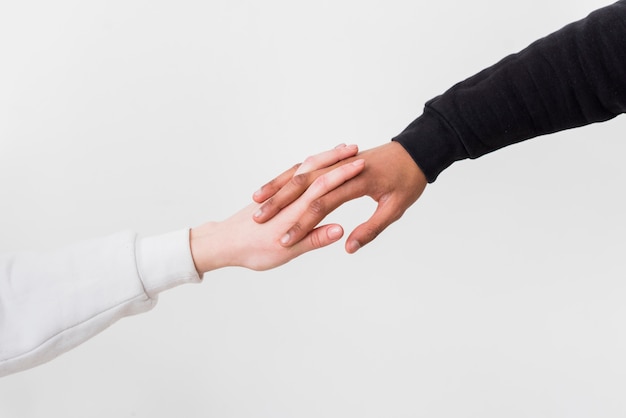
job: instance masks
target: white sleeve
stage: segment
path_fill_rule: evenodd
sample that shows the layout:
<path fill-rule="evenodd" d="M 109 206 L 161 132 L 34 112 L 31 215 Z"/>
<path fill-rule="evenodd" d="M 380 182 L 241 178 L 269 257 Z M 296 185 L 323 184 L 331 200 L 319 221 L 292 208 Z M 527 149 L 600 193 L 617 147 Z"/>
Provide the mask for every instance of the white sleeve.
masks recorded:
<path fill-rule="evenodd" d="M 0 255 L 0 377 L 35 366 L 50 360 L 85 341 L 106 328 L 122 317 L 147 311 L 156 304 L 158 293 L 175 286 L 201 280 L 195 268 L 189 246 L 189 229 L 141 239 L 131 232 L 118 233 L 104 238 L 87 241 L 51 252 L 31 253 L 23 252 Z"/>

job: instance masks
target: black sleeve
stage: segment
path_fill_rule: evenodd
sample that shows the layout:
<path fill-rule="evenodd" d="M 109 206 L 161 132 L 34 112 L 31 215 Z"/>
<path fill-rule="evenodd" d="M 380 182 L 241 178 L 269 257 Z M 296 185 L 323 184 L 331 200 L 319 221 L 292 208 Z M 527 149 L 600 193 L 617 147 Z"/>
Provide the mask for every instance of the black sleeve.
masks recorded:
<path fill-rule="evenodd" d="M 622 0 L 612 5 L 596 11 L 583 20 L 573 23 L 550 35 L 535 42 L 521 52 L 507 57 L 470 78 L 455 85 L 443 94 L 429 101 L 425 106 L 424 113 L 393 140 L 402 144 L 425 174 L 429 182 L 433 182 L 440 173 L 455 161 L 467 158 L 475 158 L 508 145 L 541 135 L 610 119 L 626 111 L 626 0 Z"/>

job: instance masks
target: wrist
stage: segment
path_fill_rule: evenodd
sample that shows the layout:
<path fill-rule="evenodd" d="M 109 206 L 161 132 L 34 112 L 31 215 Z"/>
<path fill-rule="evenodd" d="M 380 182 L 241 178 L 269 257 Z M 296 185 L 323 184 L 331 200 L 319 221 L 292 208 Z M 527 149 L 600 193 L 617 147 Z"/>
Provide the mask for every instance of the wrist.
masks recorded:
<path fill-rule="evenodd" d="M 469 157 L 468 153 L 456 132 L 442 116 L 427 106 L 421 116 L 415 120 L 401 133 L 392 140 L 401 144 L 424 174 L 429 183 L 434 182 L 440 173 L 456 161 L 464 159 Z"/>
<path fill-rule="evenodd" d="M 219 230 L 219 222 L 209 222 L 191 229 L 189 236 L 191 254 L 197 271 L 201 275 L 209 271 L 225 267 L 223 263 L 223 259 L 219 254 L 220 249 Z"/>

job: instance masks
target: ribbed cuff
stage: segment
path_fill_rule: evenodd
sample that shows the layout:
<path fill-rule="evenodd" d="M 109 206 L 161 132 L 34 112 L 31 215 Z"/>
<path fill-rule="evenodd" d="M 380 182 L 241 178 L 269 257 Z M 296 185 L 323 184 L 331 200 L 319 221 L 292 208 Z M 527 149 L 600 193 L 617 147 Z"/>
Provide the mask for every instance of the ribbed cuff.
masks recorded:
<path fill-rule="evenodd" d="M 440 173 L 454 162 L 468 157 L 466 150 L 453 129 L 439 114 L 427 106 L 423 114 L 415 120 L 401 133 L 392 139 L 404 147 L 424 173 L 429 183 L 434 182 Z"/>
<path fill-rule="evenodd" d="M 143 238 L 136 240 L 136 252 L 138 272 L 146 292 L 151 297 L 155 297 L 158 293 L 182 284 L 200 282 L 201 278 L 196 270 L 191 254 L 189 242 L 189 228 L 165 234 Z"/>

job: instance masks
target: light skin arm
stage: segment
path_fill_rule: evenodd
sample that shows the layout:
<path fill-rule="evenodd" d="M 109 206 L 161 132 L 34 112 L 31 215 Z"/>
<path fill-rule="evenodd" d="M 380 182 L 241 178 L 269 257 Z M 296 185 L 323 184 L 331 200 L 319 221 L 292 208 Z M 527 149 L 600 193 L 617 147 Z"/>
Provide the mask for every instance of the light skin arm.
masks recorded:
<path fill-rule="evenodd" d="M 0 259 L 0 301 L 3 305 L 0 310 L 0 377 L 30 368 L 48 361 L 80 344 L 103 330 L 124 316 L 145 311 L 153 307 L 159 293 L 174 286 L 199 280 L 189 262 L 189 247 L 196 271 L 201 274 L 224 266 L 241 266 L 256 270 L 264 270 L 278 266 L 308 251 L 326 246 L 341 238 L 344 229 L 335 224 L 320 226 L 309 233 L 297 244 L 287 248 L 278 242 L 285 230 L 306 211 L 311 202 L 359 174 L 364 168 L 363 160 L 358 160 L 321 175 L 291 206 L 266 223 L 258 225 L 251 217 L 260 205 L 254 203 L 223 222 L 211 222 L 192 229 L 190 233 L 183 230 L 159 236 L 138 239 L 133 232 L 121 233 L 48 252 L 3 253 Z M 306 160 L 313 169 L 321 169 L 358 153 L 357 149 L 342 147 Z"/>
<path fill-rule="evenodd" d="M 314 168 L 312 164 L 303 168 L 295 167 L 285 172 L 259 189 L 252 197 L 257 202 L 265 202 L 253 216 L 255 221 L 262 224 L 290 209 L 289 205 L 301 196 L 310 184 L 329 170 L 349 163 L 356 158 L 364 159 L 365 167 L 360 175 L 351 179 L 313 200 L 298 218 L 285 228 L 280 243 L 287 247 L 298 244 L 325 216 L 346 202 L 364 196 L 369 196 L 378 203 L 375 213 L 365 222 L 354 229 L 347 239 L 345 247 L 348 253 L 353 253 L 376 238 L 383 230 L 402 216 L 407 208 L 411 206 L 421 195 L 427 184 L 425 176 L 406 150 L 398 142 L 390 142 L 381 146 L 365 151 L 354 157 L 341 161 L 330 167 L 322 168 Z"/>
<path fill-rule="evenodd" d="M 317 223 L 292 246 L 283 246 L 280 241 L 285 232 L 306 213 L 313 202 L 361 173 L 364 167 L 364 160 L 359 158 L 351 158 L 349 163 L 342 164 L 328 171 L 327 167 L 341 160 L 354 156 L 359 150 L 355 147 L 341 146 L 308 159 L 302 164 L 313 170 L 324 170 L 323 174 L 310 181 L 295 201 L 276 216 L 262 224 L 253 221 L 253 214 L 259 210 L 260 205 L 256 203 L 250 205 L 226 220 L 219 222 L 210 222 L 192 229 L 190 235 L 191 252 L 196 268 L 200 274 L 227 266 L 240 266 L 255 270 L 267 270 L 281 265 L 306 252 L 326 246 L 340 239 L 344 235 L 341 225 L 332 224 L 316 227 Z M 297 171 L 300 165 L 292 167 L 293 172 Z"/>

